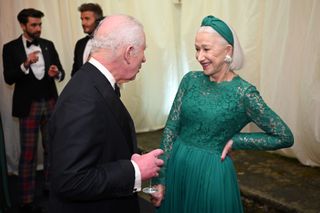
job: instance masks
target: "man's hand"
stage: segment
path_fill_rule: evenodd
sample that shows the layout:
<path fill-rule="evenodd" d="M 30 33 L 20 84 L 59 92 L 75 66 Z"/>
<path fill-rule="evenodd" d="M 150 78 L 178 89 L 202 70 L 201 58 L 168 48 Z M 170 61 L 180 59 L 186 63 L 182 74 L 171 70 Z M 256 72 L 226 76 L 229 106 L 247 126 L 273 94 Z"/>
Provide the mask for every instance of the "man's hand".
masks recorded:
<path fill-rule="evenodd" d="M 155 207 L 159 207 L 160 206 L 163 199 L 164 199 L 165 191 L 165 186 L 164 186 L 160 184 L 158 185 L 152 186 L 157 189 L 157 192 L 150 194 L 151 198 L 152 199 L 150 199 L 152 203 Z"/>
<path fill-rule="evenodd" d="M 48 74 L 50 77 L 56 77 L 59 73 L 59 71 L 56 65 L 52 65 L 49 67 Z"/>
<path fill-rule="evenodd" d="M 137 154 L 133 154 L 131 158 L 138 166 L 140 170 L 141 176 L 141 180 L 144 181 L 157 176 L 159 175 L 158 173 L 160 169 L 160 168 L 163 164 L 164 163 L 163 160 L 157 158 L 162 154 L 163 154 L 163 150 L 159 149 L 156 149 L 146 154 L 141 155 Z"/>
<path fill-rule="evenodd" d="M 30 65 L 37 62 L 39 58 L 38 53 L 40 53 L 40 51 L 38 50 L 33 52 L 32 51 L 29 55 L 28 53 L 28 56 L 25 62 L 23 63 L 25 68 L 27 69 L 31 66 Z"/>

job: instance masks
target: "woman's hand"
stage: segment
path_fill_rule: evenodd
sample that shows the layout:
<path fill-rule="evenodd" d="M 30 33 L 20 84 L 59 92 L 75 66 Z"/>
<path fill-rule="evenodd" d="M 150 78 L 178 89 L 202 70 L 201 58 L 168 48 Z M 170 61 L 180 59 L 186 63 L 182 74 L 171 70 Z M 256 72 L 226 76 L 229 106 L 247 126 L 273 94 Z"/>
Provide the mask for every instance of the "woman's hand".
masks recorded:
<path fill-rule="evenodd" d="M 222 152 L 221 159 L 221 161 L 223 161 L 227 155 L 231 152 L 232 148 L 233 141 L 232 139 L 228 141 L 225 146 Z"/>
<path fill-rule="evenodd" d="M 162 201 L 164 198 L 165 190 L 165 186 L 164 186 L 160 184 L 158 185 L 152 186 L 157 189 L 157 192 L 150 194 L 151 198 L 151 202 L 155 207 L 159 207 L 160 206 Z"/>

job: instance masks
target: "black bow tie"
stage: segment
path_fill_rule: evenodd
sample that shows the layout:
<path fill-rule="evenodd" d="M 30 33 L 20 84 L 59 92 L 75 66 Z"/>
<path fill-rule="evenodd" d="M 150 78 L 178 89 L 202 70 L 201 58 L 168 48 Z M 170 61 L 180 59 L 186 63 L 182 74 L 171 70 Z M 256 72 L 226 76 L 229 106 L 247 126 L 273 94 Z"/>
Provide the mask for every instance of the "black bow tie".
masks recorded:
<path fill-rule="evenodd" d="M 115 85 L 115 92 L 119 98 L 120 96 L 121 98 L 120 89 L 119 87 L 116 83 Z"/>
<path fill-rule="evenodd" d="M 39 45 L 38 40 L 34 39 L 34 40 L 30 42 L 30 41 L 27 40 L 26 45 L 28 49 L 31 45 L 39 46 L 37 45 Z"/>

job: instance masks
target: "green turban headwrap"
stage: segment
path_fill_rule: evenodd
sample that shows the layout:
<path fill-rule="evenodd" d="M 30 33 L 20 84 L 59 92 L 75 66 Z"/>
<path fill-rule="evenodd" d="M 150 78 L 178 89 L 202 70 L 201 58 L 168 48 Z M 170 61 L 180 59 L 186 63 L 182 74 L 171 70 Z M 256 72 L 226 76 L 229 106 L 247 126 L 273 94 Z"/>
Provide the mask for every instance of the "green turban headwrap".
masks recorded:
<path fill-rule="evenodd" d="M 201 26 L 209 26 L 211 27 L 221 35 L 229 44 L 233 46 L 234 45 L 233 34 L 231 30 L 226 23 L 219 19 L 211 15 L 210 15 L 206 17 L 202 20 Z"/>

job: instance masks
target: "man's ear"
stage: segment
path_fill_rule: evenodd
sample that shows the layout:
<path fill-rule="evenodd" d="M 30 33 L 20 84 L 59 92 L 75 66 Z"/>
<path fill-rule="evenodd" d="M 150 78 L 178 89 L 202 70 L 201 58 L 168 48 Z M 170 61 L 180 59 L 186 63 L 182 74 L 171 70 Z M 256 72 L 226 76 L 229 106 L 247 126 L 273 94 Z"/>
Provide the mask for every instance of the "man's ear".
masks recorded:
<path fill-rule="evenodd" d="M 25 33 L 26 28 L 26 24 L 20 23 L 21 30 L 22 29 Z"/>
<path fill-rule="evenodd" d="M 128 63 L 126 64 L 130 64 L 131 62 L 131 60 L 134 54 L 134 48 L 133 46 L 129 46 L 125 49 L 124 60 Z"/>

